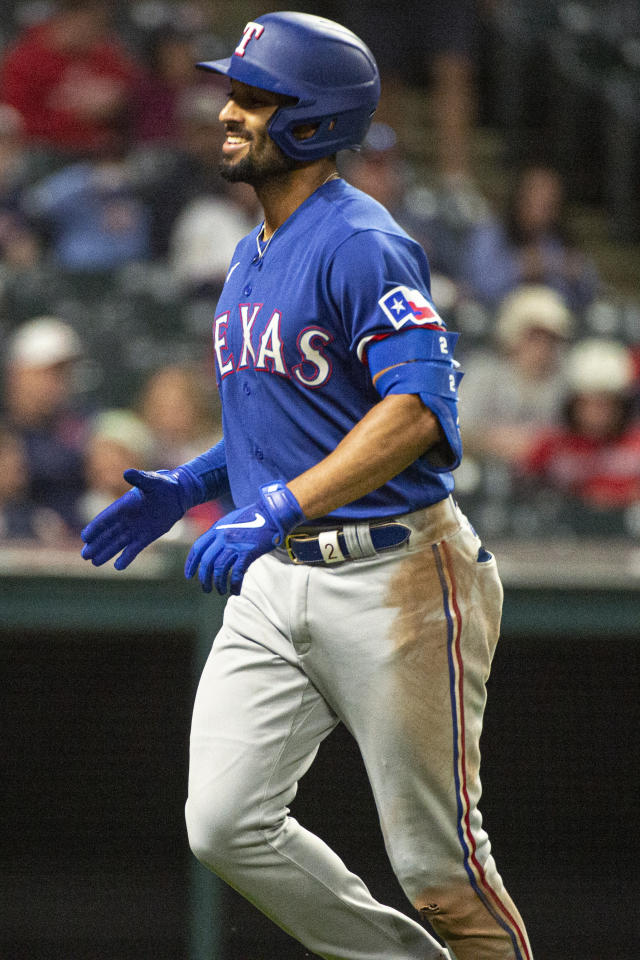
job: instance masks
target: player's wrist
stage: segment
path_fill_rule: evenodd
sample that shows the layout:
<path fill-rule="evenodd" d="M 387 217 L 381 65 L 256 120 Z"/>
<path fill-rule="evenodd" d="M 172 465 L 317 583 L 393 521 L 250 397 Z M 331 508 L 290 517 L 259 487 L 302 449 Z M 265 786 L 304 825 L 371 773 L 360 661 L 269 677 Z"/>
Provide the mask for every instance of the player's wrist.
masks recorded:
<path fill-rule="evenodd" d="M 306 519 L 305 515 L 296 497 L 283 480 L 276 480 L 260 486 L 260 499 L 278 530 L 279 538 L 275 544 L 282 543 L 286 537 L 292 530 Z"/>
<path fill-rule="evenodd" d="M 186 465 L 181 465 L 168 474 L 176 481 L 179 493 L 180 505 L 185 513 L 193 507 L 202 503 L 207 499 L 207 493 L 205 485 L 199 477 Z"/>
<path fill-rule="evenodd" d="M 215 499 L 229 492 L 229 482 L 226 459 L 225 443 L 224 438 L 213 447 L 182 465 L 182 469 L 186 467 L 202 486 L 203 494 L 199 503 Z"/>

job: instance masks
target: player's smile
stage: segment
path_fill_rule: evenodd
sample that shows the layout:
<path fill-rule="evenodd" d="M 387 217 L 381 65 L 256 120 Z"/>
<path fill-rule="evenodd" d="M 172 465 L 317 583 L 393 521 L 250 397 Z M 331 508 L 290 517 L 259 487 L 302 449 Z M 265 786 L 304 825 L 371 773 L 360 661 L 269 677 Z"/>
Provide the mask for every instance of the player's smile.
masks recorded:
<path fill-rule="evenodd" d="M 251 127 L 258 135 L 258 139 L 266 139 L 266 130 L 268 122 L 278 105 L 278 99 L 274 94 L 233 81 L 228 101 L 220 112 L 220 121 L 225 125 L 226 137 L 222 149 L 226 156 L 234 155 L 249 145 L 255 138 L 251 131 Z"/>
<path fill-rule="evenodd" d="M 221 149 L 225 155 L 234 154 L 249 144 L 251 138 L 230 132 L 227 132 L 226 138 Z"/>
<path fill-rule="evenodd" d="M 222 147 L 223 153 L 233 153 L 246 146 L 255 138 L 247 128 L 247 124 L 237 119 L 230 119 L 225 122 L 225 131 L 226 137 Z"/>
<path fill-rule="evenodd" d="M 268 134 L 268 124 L 275 111 L 290 99 L 256 87 L 232 80 L 229 98 L 218 116 L 225 128 L 226 136 L 222 146 L 221 175 L 228 180 L 257 184 L 291 169 L 296 164 L 283 154 Z"/>
<path fill-rule="evenodd" d="M 224 147 L 225 151 L 234 150 L 245 145 L 249 142 L 247 138 L 243 138 L 232 135 L 228 135 L 225 142 Z"/>

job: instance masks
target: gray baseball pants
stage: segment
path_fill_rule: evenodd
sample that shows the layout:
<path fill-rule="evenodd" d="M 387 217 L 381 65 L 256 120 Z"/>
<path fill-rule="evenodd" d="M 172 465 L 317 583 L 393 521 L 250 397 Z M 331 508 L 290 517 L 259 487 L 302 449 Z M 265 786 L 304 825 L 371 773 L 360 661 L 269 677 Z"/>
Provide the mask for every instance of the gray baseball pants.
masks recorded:
<path fill-rule="evenodd" d="M 524 925 L 498 874 L 477 804 L 481 793 L 479 744 L 489 671 L 499 631 L 502 590 L 494 558 L 479 552 L 479 539 L 451 498 L 400 519 L 413 528 L 409 544 L 369 559 L 330 566 L 293 564 L 281 550 L 258 559 L 248 570 L 240 596 L 229 598 L 221 630 L 202 674 L 194 708 L 186 818 L 191 849 L 200 860 L 315 954 L 330 960 L 533 960 Z M 299 781 L 310 766 L 321 743 L 341 720 L 353 734 L 360 748 L 372 788 L 389 859 L 409 900 L 446 944 L 448 952 L 413 919 L 376 901 L 363 883 L 322 840 L 305 830 L 288 812 Z"/>

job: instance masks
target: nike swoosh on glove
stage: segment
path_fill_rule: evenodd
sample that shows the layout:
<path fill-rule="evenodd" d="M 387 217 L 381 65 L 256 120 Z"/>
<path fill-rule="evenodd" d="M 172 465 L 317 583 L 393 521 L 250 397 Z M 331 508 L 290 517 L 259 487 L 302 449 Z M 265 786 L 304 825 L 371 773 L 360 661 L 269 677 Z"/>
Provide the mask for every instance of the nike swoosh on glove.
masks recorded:
<path fill-rule="evenodd" d="M 190 580 L 198 570 L 198 577 L 204 592 L 210 593 L 214 584 L 219 594 L 227 593 L 227 579 L 231 594 L 239 594 L 246 570 L 253 561 L 283 542 L 294 527 L 304 521 L 305 517 L 296 498 L 286 486 L 284 481 L 278 480 L 261 486 L 259 500 L 249 506 L 233 511 L 223 517 L 195 542 L 190 551 L 185 564 L 185 576 Z"/>
<path fill-rule="evenodd" d="M 119 553 L 114 565 L 119 570 L 125 569 L 145 547 L 168 531 L 192 505 L 205 501 L 204 485 L 187 466 L 180 466 L 176 470 L 151 472 L 127 469 L 122 476 L 134 487 L 97 515 L 80 533 L 85 545 L 82 551 L 82 557 L 89 560 L 96 566 L 100 566 Z"/>

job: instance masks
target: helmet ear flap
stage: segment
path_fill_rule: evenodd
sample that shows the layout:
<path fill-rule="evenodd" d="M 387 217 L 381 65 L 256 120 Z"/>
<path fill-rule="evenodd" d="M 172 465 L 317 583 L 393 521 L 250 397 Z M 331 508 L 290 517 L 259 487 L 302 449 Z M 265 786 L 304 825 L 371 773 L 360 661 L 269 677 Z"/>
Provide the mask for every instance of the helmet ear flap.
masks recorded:
<path fill-rule="evenodd" d="M 348 149 L 358 150 L 361 142 L 365 137 L 375 111 L 363 116 L 362 110 L 357 108 L 326 116 L 306 119 L 295 118 L 285 109 L 279 109 L 273 114 L 268 127 L 269 135 L 286 155 L 301 162 L 309 161 L 332 155 L 341 150 Z M 296 137 L 296 130 L 308 125 L 316 125 L 316 129 L 311 136 L 302 138 Z"/>

